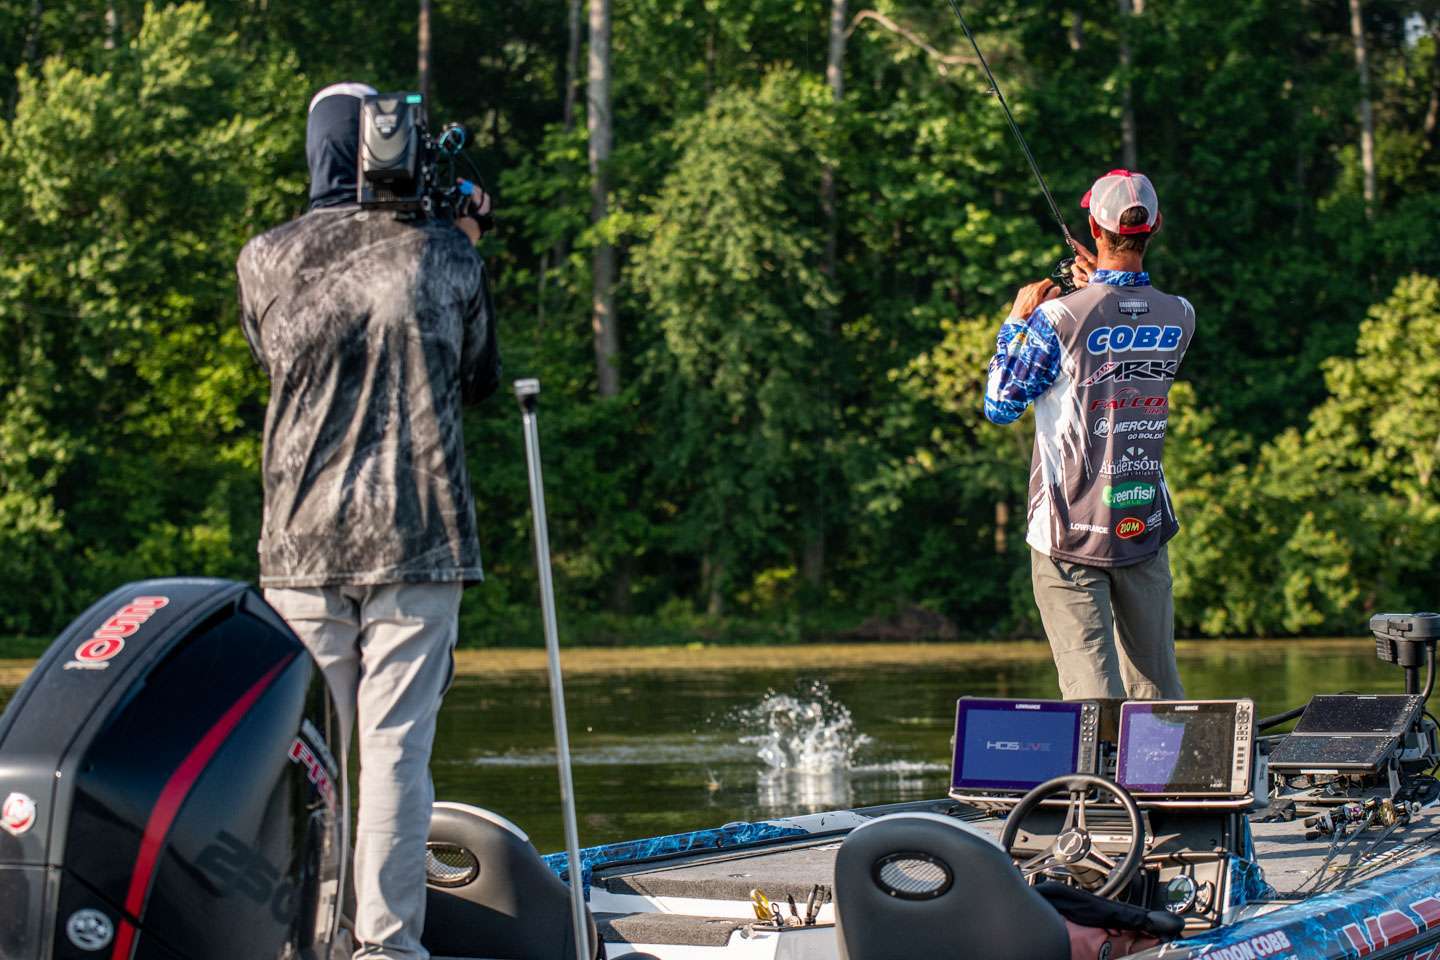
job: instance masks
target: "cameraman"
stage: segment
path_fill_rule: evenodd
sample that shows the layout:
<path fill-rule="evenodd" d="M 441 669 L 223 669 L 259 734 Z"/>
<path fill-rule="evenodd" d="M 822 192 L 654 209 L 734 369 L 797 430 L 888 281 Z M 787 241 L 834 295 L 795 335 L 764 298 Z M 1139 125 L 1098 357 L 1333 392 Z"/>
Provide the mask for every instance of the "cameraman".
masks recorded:
<path fill-rule="evenodd" d="M 461 588 L 483 578 L 462 435 L 461 404 L 482 401 L 497 389 L 501 370 L 485 266 L 473 248 L 490 201 L 478 190 L 457 222 L 409 218 L 356 204 L 360 99 L 374 89 L 348 82 L 321 89 L 310 103 L 306 148 L 311 178 L 309 212 L 249 241 L 237 262 L 241 327 L 271 384 L 263 440 L 264 515 L 259 550 L 261 581 L 267 599 L 290 623 L 323 671 L 339 710 L 343 745 L 358 722 L 359 808 L 355 843 L 355 958 L 427 958 L 421 939 L 425 906 L 425 847 L 434 795 L 428 768 L 440 701 L 452 676 Z"/>

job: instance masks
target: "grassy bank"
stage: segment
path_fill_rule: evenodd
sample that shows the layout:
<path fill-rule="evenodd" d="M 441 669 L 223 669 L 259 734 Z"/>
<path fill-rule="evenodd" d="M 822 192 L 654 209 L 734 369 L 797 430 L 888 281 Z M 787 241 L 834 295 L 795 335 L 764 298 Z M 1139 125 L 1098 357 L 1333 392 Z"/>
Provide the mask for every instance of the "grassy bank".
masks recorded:
<path fill-rule="evenodd" d="M 1008 641 L 1004 642 L 787 644 L 746 646 L 694 643 L 672 646 L 566 648 L 562 654 L 562 664 L 567 674 L 606 674 L 773 669 L 778 664 L 801 670 L 840 667 L 902 667 L 923 663 L 937 669 L 990 662 L 1050 662 L 1049 645 L 1038 641 Z M 458 676 L 538 675 L 546 668 L 544 649 L 493 648 L 460 650 L 455 658 Z M 1176 647 L 1181 660 L 1293 647 L 1298 641 L 1278 640 L 1181 640 Z M 10 656 L 5 641 L 0 641 L 0 686 L 12 687 L 21 683 L 34 665 L 34 658 Z M 1353 652 L 1362 641 L 1344 638 L 1299 640 L 1308 653 Z"/>

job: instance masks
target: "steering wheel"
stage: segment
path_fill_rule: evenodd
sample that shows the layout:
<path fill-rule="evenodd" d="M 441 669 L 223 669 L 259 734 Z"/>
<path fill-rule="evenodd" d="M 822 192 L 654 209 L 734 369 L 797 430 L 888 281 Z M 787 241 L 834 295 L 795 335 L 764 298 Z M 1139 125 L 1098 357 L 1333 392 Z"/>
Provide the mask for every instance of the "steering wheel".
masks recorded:
<path fill-rule="evenodd" d="M 1095 895 L 1112 899 L 1129 884 L 1142 863 L 1146 840 L 1143 821 L 1136 802 L 1126 789 L 1102 777 L 1085 774 L 1067 774 L 1047 781 L 1030 790 L 1008 815 L 999 844 L 1015 861 L 1027 882 L 1036 874 L 1062 866 L 1077 884 L 1082 884 L 1081 868 L 1100 874 L 1106 878 Z M 1108 793 L 1117 799 L 1128 817 L 1130 826 L 1130 843 L 1124 858 L 1118 863 L 1095 847 L 1086 825 L 1086 810 L 1089 794 L 1092 789 Z M 1063 824 L 1050 848 L 1022 862 L 1016 859 L 1012 850 L 1022 821 L 1044 801 L 1060 793 L 1068 793 L 1069 803 Z"/>

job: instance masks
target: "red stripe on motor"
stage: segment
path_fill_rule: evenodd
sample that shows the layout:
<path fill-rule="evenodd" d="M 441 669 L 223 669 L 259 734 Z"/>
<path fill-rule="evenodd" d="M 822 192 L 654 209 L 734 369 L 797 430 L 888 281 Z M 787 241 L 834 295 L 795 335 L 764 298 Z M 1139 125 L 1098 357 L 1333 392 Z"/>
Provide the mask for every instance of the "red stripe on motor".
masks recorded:
<path fill-rule="evenodd" d="M 256 701 L 294 658 L 293 653 L 265 674 L 238 700 L 229 708 L 191 750 L 164 786 L 146 825 L 125 902 L 125 908 L 129 916 L 139 917 L 148 894 L 164 841 L 184 801 L 208 763 Z M 117 930 L 112 960 L 129 960 L 134 943 L 136 929 L 127 918 L 122 917 Z"/>

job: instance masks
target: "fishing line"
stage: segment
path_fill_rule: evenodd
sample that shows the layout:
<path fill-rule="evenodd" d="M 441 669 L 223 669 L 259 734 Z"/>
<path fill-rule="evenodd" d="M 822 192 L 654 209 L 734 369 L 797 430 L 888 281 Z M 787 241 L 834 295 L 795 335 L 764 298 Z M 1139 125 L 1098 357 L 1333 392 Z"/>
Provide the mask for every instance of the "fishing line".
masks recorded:
<path fill-rule="evenodd" d="M 971 44 L 984 71 L 993 92 L 1003 109 L 1010 128 L 1019 144 L 1054 218 L 1061 229 L 1066 244 L 1073 250 L 1077 249 L 1076 244 L 1042 173 L 1023 135 L 986 59 L 980 49 L 961 12 L 957 0 L 947 0 L 965 35 Z"/>

